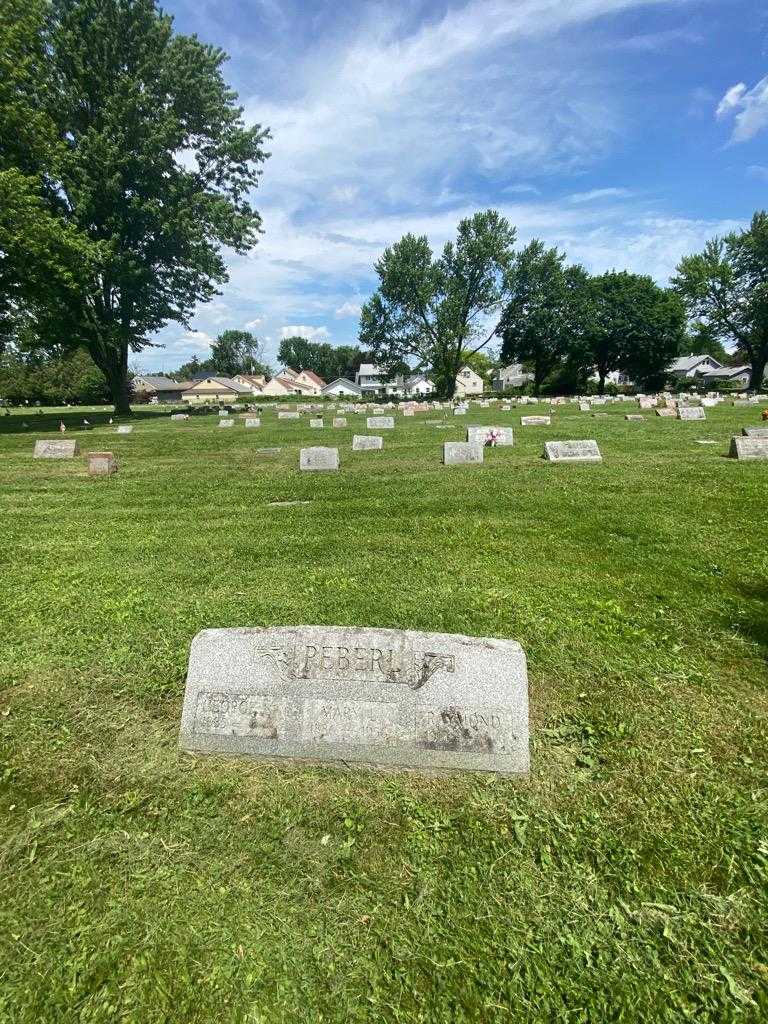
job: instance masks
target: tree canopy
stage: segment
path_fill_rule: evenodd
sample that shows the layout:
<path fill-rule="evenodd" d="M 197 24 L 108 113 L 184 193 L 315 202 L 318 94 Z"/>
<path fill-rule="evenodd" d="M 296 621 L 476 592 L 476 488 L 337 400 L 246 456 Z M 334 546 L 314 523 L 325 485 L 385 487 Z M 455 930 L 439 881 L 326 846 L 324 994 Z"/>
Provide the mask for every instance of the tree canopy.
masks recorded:
<path fill-rule="evenodd" d="M 20 98 L 3 113 L 4 124 L 26 123 L 25 144 L 4 152 L 0 188 L 0 248 L 6 255 L 1 282 L 3 308 L 30 317 L 40 341 L 84 345 L 106 376 L 117 410 L 128 409 L 128 354 L 151 344 L 152 333 L 171 320 L 187 325 L 196 305 L 210 299 L 227 277 L 221 246 L 243 253 L 255 244 L 262 223 L 248 196 L 258 181 L 268 130 L 244 124 L 235 96 L 222 77 L 225 53 L 194 38 L 174 33 L 171 20 L 150 0 L 35 0 L 26 6 L 11 0 L 22 16 L 22 26 L 11 39 L 12 56 L 3 55 L 3 69 L 23 58 L 10 87 Z"/>
<path fill-rule="evenodd" d="M 327 382 L 342 377 L 353 379 L 362 361 L 366 358 L 366 354 L 354 346 L 334 346 L 329 343 L 312 342 L 304 337 L 296 335 L 282 339 L 279 349 L 279 358 L 282 365 L 298 370 L 312 370 Z"/>
<path fill-rule="evenodd" d="M 374 361 L 387 368 L 398 362 L 415 360 L 418 368 L 430 368 L 437 392 L 446 397 L 453 397 L 458 372 L 471 352 L 481 349 L 494 336 L 503 304 L 509 293 L 516 230 L 497 211 L 488 210 L 462 220 L 458 226 L 456 241 L 446 243 L 439 258 L 434 257 L 427 238 L 408 234 L 386 250 L 375 266 L 379 281 L 378 289 L 362 309 L 360 325 L 360 342 L 372 352 Z"/>
<path fill-rule="evenodd" d="M 757 391 L 762 390 L 768 358 L 768 213 L 759 210 L 753 215 L 749 228 L 708 241 L 701 253 L 684 257 L 679 264 L 673 283 L 692 317 L 704 322 L 715 337 L 722 341 L 735 343 L 738 352 L 751 366 L 749 389 Z"/>

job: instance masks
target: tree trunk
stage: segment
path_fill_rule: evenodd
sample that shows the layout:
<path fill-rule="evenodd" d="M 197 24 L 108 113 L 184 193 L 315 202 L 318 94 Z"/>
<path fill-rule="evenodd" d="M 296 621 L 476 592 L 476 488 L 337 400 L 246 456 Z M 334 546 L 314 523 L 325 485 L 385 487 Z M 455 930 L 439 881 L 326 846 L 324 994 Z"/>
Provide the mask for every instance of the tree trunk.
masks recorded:
<path fill-rule="evenodd" d="M 598 384 L 598 395 L 604 395 L 605 389 L 606 372 L 603 368 L 598 368 L 599 381 Z"/>
<path fill-rule="evenodd" d="M 750 379 L 748 389 L 754 392 L 758 392 L 762 391 L 765 374 L 766 364 L 768 361 L 765 356 L 755 356 L 751 362 L 751 366 Z"/>
<path fill-rule="evenodd" d="M 130 407 L 130 390 L 128 378 L 128 344 L 124 343 L 117 347 L 113 345 L 100 346 L 98 350 L 91 350 L 91 354 L 96 364 L 105 375 L 116 415 L 131 415 L 132 411 Z"/>

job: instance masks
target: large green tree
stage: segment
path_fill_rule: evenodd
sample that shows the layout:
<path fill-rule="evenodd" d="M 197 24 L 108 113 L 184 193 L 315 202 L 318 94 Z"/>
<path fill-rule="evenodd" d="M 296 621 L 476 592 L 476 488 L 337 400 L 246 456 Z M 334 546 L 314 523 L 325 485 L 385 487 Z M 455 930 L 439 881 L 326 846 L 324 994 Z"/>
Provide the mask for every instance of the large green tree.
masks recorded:
<path fill-rule="evenodd" d="M 457 374 L 471 353 L 484 347 L 495 335 L 501 310 L 509 292 L 516 230 L 497 211 L 487 210 L 460 221 L 456 241 L 446 243 L 440 256 L 435 258 L 426 236 L 407 235 L 386 250 L 375 266 L 379 281 L 378 289 L 361 310 L 360 339 L 378 364 L 388 367 L 399 361 L 415 359 L 419 367 L 430 368 L 437 393 L 445 397 L 453 397 Z"/>
<path fill-rule="evenodd" d="M 239 373 L 256 374 L 262 373 L 264 368 L 260 360 L 262 347 L 255 336 L 249 331 L 230 329 L 221 333 L 212 344 L 210 362 L 215 373 L 227 377 L 231 377 Z"/>
<path fill-rule="evenodd" d="M 586 365 L 597 373 L 599 394 L 603 394 L 607 375 L 613 371 L 620 371 L 643 387 L 662 386 L 668 365 L 680 353 L 685 337 L 685 312 L 678 296 L 656 284 L 650 277 L 622 271 L 607 273 L 590 278 L 588 288 L 588 302 L 584 310 L 583 329 L 577 333 L 582 343 L 577 346 Z"/>
<path fill-rule="evenodd" d="M 510 295 L 499 324 L 499 333 L 502 339 L 501 357 L 503 362 L 522 361 L 532 367 L 534 392 L 539 395 L 543 382 L 569 358 L 582 336 L 589 313 L 588 276 L 581 266 L 565 266 L 565 255 L 554 248 L 546 248 L 541 240 L 535 239 L 516 255 L 512 272 Z"/>
<path fill-rule="evenodd" d="M 353 379 L 365 355 L 360 349 L 354 346 L 335 346 L 326 342 L 313 342 L 300 335 L 293 335 L 281 340 L 279 351 L 279 358 L 282 365 L 298 370 L 312 370 L 327 382 L 342 377 Z"/>
<path fill-rule="evenodd" d="M 715 336 L 726 342 L 735 343 L 739 354 L 750 363 L 750 390 L 759 391 L 763 386 L 768 358 L 768 213 L 761 211 L 754 213 L 749 228 L 707 241 L 703 252 L 682 258 L 673 283 L 686 305 L 691 316 L 706 323 Z"/>
<path fill-rule="evenodd" d="M 150 0 L 51 0 L 19 46 L 34 53 L 30 83 L 40 75 L 46 87 L 33 96 L 41 112 L 41 155 L 32 169 L 10 154 L 10 171 L 36 183 L 25 201 L 30 213 L 53 219 L 58 232 L 38 230 L 40 251 L 24 252 L 24 233 L 0 217 L 0 250 L 7 254 L 5 270 L 14 290 L 12 305 L 24 305 L 33 316 L 40 339 L 85 346 L 108 380 L 116 410 L 126 412 L 129 406 L 128 355 L 149 345 L 153 333 L 170 320 L 187 325 L 197 303 L 208 301 L 227 278 L 222 245 L 242 253 L 256 243 L 261 221 L 248 196 L 257 183 L 268 131 L 243 124 L 242 111 L 222 77 L 223 51 L 173 31 L 172 20 Z M 43 241 L 57 253 L 63 248 L 61 283 L 47 291 L 43 286 L 50 258 Z M 54 124 L 55 140 L 48 139 L 48 124 Z"/>

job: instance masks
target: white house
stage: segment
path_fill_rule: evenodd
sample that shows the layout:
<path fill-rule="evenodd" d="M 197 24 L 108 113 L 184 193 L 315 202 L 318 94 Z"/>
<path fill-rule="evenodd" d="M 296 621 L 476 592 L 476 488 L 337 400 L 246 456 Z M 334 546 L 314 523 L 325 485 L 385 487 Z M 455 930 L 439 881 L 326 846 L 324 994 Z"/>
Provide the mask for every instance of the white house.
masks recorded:
<path fill-rule="evenodd" d="M 249 387 L 253 394 L 257 395 L 261 393 L 266 383 L 266 377 L 262 375 L 243 374 L 236 374 L 232 379 L 239 383 Z"/>
<path fill-rule="evenodd" d="M 384 385 L 383 381 L 384 373 L 380 368 L 370 363 L 362 363 L 355 377 L 355 382 L 360 388 L 362 393 L 370 392 L 374 392 L 381 389 Z"/>
<path fill-rule="evenodd" d="M 281 375 L 277 375 L 264 385 L 260 393 L 262 396 L 272 396 L 281 397 L 289 395 L 313 395 L 317 393 L 314 387 L 299 380 L 297 375 L 295 378 Z"/>
<path fill-rule="evenodd" d="M 212 402 L 233 402 L 240 396 L 252 394 L 251 388 L 233 379 L 212 376 L 194 382 L 183 394 L 183 400 L 192 404 Z"/>
<path fill-rule="evenodd" d="M 321 392 L 324 396 L 335 397 L 360 397 L 362 393 L 361 387 L 357 384 L 345 378 L 338 378 L 324 386 Z"/>
<path fill-rule="evenodd" d="M 414 395 L 422 397 L 433 393 L 435 389 L 433 381 L 425 374 L 421 373 L 417 373 L 404 381 L 404 392 L 406 396 L 412 396 Z"/>
<path fill-rule="evenodd" d="M 533 380 L 533 375 L 524 372 L 522 364 L 516 363 L 494 371 L 492 378 L 492 388 L 496 391 L 502 391 L 513 388 L 522 387 Z"/>
<path fill-rule="evenodd" d="M 484 387 L 483 379 L 473 370 L 468 366 L 463 366 L 457 375 L 455 394 L 459 398 L 471 395 L 479 395 L 483 393 Z"/>
<path fill-rule="evenodd" d="M 671 375 L 680 378 L 692 379 L 709 371 L 722 368 L 722 364 L 707 354 L 695 355 L 691 354 L 687 356 L 678 358 L 669 366 L 667 372 Z"/>
<path fill-rule="evenodd" d="M 313 371 L 306 369 L 300 371 L 294 379 L 298 384 L 302 384 L 309 388 L 311 394 L 319 395 L 324 387 L 326 382 Z"/>

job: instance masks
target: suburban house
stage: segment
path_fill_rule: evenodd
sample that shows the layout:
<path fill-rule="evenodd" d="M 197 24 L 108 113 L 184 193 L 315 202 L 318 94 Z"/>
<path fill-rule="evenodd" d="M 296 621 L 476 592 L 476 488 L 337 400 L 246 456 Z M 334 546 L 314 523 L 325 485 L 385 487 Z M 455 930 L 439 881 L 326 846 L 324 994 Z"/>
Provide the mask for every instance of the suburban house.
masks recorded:
<path fill-rule="evenodd" d="M 209 376 L 192 384 L 183 394 L 183 401 L 195 404 L 218 402 L 225 403 L 234 401 L 241 396 L 253 394 L 251 388 L 231 378 Z"/>
<path fill-rule="evenodd" d="M 697 355 L 691 355 L 678 358 L 671 364 L 667 371 L 671 375 L 680 378 L 692 379 L 709 371 L 722 368 L 722 364 L 707 354 Z"/>
<path fill-rule="evenodd" d="M 456 378 L 456 385 L 455 396 L 460 397 L 482 394 L 484 389 L 484 383 L 482 378 L 473 370 L 468 366 L 464 366 L 460 370 Z"/>
<path fill-rule="evenodd" d="M 385 373 L 378 367 L 373 364 L 367 363 L 362 363 L 355 377 L 355 382 L 360 388 L 362 393 L 375 392 L 383 388 L 384 384 L 383 378 Z"/>
<path fill-rule="evenodd" d="M 321 391 L 322 395 L 330 397 L 361 397 L 362 391 L 359 385 L 345 378 L 338 378 L 324 386 Z"/>
<path fill-rule="evenodd" d="M 310 393 L 319 395 L 324 387 L 326 382 L 313 371 L 304 369 L 300 371 L 297 375 L 295 379 L 298 383 L 303 384 L 312 389 Z"/>
<path fill-rule="evenodd" d="M 190 381 L 180 382 L 174 381 L 162 376 L 148 375 L 138 375 L 131 380 L 132 398 L 136 403 L 151 402 L 176 403 L 182 401 L 186 392 L 192 385 Z"/>
<path fill-rule="evenodd" d="M 243 374 L 236 374 L 232 379 L 250 388 L 253 394 L 260 394 L 266 382 L 266 377 L 262 375 Z"/>
<path fill-rule="evenodd" d="M 317 393 L 313 387 L 299 380 L 298 374 L 294 377 L 279 375 L 273 377 L 270 381 L 265 384 L 260 393 L 263 396 L 268 396 L 281 397 L 295 395 L 312 395 Z"/>
<path fill-rule="evenodd" d="M 404 389 L 405 395 L 409 397 L 414 395 L 422 397 L 433 393 L 435 389 L 433 382 L 426 374 L 418 373 L 404 381 Z"/>
<path fill-rule="evenodd" d="M 503 391 L 514 388 L 523 387 L 534 379 L 533 374 L 524 372 L 522 364 L 519 363 L 498 369 L 493 372 L 491 384 L 494 391 Z"/>
<path fill-rule="evenodd" d="M 747 364 L 735 367 L 731 367 L 723 366 L 716 369 L 703 372 L 699 377 L 702 383 L 706 383 L 714 385 L 726 383 L 733 384 L 742 387 L 748 387 L 751 375 L 751 369 Z"/>

